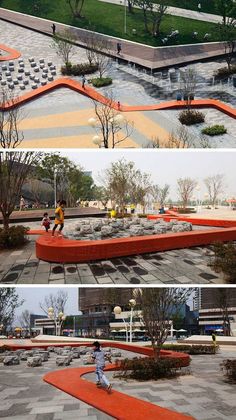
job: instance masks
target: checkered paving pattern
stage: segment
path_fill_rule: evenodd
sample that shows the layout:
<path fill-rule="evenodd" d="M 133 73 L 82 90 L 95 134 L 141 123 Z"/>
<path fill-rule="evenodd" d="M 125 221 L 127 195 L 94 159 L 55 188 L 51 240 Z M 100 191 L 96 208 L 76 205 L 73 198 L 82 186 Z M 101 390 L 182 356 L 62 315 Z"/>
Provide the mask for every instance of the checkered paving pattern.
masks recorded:
<path fill-rule="evenodd" d="M 235 350 L 229 346 L 222 346 L 220 353 L 214 356 L 205 355 L 192 357 L 191 367 L 183 370 L 184 375 L 174 379 L 156 381 L 140 382 L 131 380 L 125 381 L 114 377 L 114 373 L 107 372 L 107 376 L 111 379 L 114 389 L 173 410 L 182 413 L 193 416 L 197 420 L 235 420 L 235 386 L 226 382 L 220 369 L 220 363 L 225 359 L 235 357 Z M 78 420 L 108 420 L 112 418 L 99 412 L 80 401 L 43 382 L 42 377 L 48 372 L 57 369 L 53 354 L 48 362 L 44 362 L 41 367 L 33 368 L 26 367 L 26 361 L 17 366 L 0 366 L 0 419 L 5 420 Z M 74 367 L 81 366 L 81 360 L 74 359 L 71 366 Z M 85 377 L 94 382 L 94 374 L 90 374 Z M 126 351 L 122 353 L 122 357 L 127 357 Z"/>

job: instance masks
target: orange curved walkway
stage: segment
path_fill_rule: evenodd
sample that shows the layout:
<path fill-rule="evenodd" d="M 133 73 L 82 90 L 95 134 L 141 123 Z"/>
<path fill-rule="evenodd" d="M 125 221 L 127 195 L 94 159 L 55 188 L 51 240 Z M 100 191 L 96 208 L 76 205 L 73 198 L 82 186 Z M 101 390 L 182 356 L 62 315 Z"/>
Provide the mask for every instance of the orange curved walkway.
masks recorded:
<path fill-rule="evenodd" d="M 95 384 L 84 379 L 83 376 L 94 371 L 94 367 L 82 367 L 80 368 L 69 368 L 49 373 L 44 376 L 44 381 L 67 393 L 72 396 L 117 419 L 122 420 L 144 420 L 148 419 L 169 420 L 194 420 L 193 417 L 187 416 L 142 400 L 114 390 L 109 394 L 102 389 L 97 388 Z M 103 346 L 110 346 L 150 356 L 154 353 L 151 348 L 117 342 L 102 343 Z M 168 357 L 177 358 L 180 362 L 180 366 L 188 366 L 190 361 L 189 355 L 181 353 L 166 351 L 162 351 L 162 357 Z M 105 370 L 110 371 L 119 369 L 118 365 L 108 365 Z M 79 345 L 85 345 L 83 343 Z"/>
<path fill-rule="evenodd" d="M 18 105 L 22 105 L 56 89 L 61 88 L 68 88 L 75 91 L 103 104 L 108 104 L 110 100 L 88 85 L 84 89 L 80 82 L 67 78 L 60 78 L 44 86 L 42 86 L 17 98 L 5 105 L 0 105 L 0 111 L 8 110 Z M 122 105 L 119 107 L 117 102 L 113 101 L 111 105 L 115 109 L 124 112 L 145 111 L 149 111 L 173 109 L 181 109 L 187 106 L 185 101 L 168 101 L 154 105 L 126 106 Z M 204 99 L 200 100 L 193 100 L 190 107 L 197 108 L 214 108 L 222 112 L 235 119 L 236 119 L 236 109 L 233 108 L 225 104 L 218 100 L 210 99 Z"/>
<path fill-rule="evenodd" d="M 181 218 L 178 220 L 192 222 L 197 225 L 212 226 L 219 226 L 219 228 L 193 231 L 187 232 L 173 233 L 148 236 L 141 236 L 125 238 L 84 241 L 69 240 L 63 237 L 53 237 L 48 234 L 41 235 L 36 242 L 36 254 L 37 258 L 45 261 L 57 263 L 76 263 L 87 262 L 93 260 L 103 260 L 125 256 L 142 254 L 152 252 L 158 252 L 176 249 L 188 248 L 198 246 L 208 245 L 217 242 L 228 242 L 236 240 L 236 221 L 211 221 L 207 224 L 208 220 L 197 220 Z"/>
<path fill-rule="evenodd" d="M 8 55 L 5 55 L 1 56 L 0 54 L 0 61 L 6 61 L 18 59 L 21 55 L 21 53 L 16 50 L 10 48 L 2 44 L 0 44 L 0 50 L 2 50 L 8 53 Z"/>

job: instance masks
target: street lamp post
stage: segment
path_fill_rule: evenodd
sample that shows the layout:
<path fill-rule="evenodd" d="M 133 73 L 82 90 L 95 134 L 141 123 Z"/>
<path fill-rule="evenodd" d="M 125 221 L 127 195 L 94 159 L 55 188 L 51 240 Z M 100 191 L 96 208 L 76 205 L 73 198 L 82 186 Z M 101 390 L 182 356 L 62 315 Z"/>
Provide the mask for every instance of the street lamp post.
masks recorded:
<path fill-rule="evenodd" d="M 122 312 L 122 310 L 120 306 L 116 306 L 113 310 L 114 314 L 116 315 L 120 315 Z M 124 318 L 123 317 L 121 318 L 124 323 L 124 325 L 126 333 L 126 342 L 128 342 L 128 329 L 127 324 Z"/>
<path fill-rule="evenodd" d="M 54 171 L 54 206 L 56 209 L 57 205 L 57 174 L 58 172 L 56 168 Z"/>
<path fill-rule="evenodd" d="M 127 31 L 127 0 L 124 0 L 124 32 L 126 35 Z"/>
<path fill-rule="evenodd" d="M 49 308 L 48 309 L 48 315 L 49 319 L 54 320 L 55 326 L 56 336 L 61 335 L 61 331 L 62 323 L 65 321 L 66 317 L 63 312 L 59 312 L 57 316 L 56 315 L 53 308 L 51 307 Z"/>
<path fill-rule="evenodd" d="M 130 343 L 132 343 L 132 332 L 133 316 L 133 311 L 136 304 L 136 300 L 134 299 L 130 299 L 129 301 L 129 305 L 131 309 L 130 322 Z"/>

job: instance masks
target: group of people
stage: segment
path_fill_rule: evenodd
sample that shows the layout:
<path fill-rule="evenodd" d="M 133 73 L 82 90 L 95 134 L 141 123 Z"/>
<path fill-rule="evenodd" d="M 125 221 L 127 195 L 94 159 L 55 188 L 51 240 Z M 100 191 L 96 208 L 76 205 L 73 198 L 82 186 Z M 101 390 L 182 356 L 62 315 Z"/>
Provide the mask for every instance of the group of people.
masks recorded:
<path fill-rule="evenodd" d="M 55 215 L 54 226 L 52 230 L 52 236 L 54 236 L 55 232 L 59 226 L 59 234 L 60 236 L 64 227 L 64 218 L 66 202 L 65 200 L 60 200 L 57 202 L 57 206 L 55 211 Z M 43 215 L 43 217 L 41 225 L 45 228 L 46 232 L 48 232 L 52 223 L 48 213 L 46 211 Z"/>

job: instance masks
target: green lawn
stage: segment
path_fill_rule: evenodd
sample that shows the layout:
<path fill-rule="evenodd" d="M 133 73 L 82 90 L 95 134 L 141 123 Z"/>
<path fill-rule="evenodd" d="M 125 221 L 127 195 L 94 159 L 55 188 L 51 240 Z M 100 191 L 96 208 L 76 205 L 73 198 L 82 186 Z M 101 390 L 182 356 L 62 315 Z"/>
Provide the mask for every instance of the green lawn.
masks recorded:
<path fill-rule="evenodd" d="M 124 35 L 124 10 L 122 6 L 116 6 L 102 3 L 97 0 L 86 0 L 83 12 L 84 18 L 79 20 L 72 17 L 66 0 L 41 0 L 41 6 L 37 15 L 46 18 L 84 28 L 93 30 L 110 35 L 129 39 L 134 41 L 156 46 L 162 45 L 161 38 L 171 32 L 171 28 L 178 29 L 180 33 L 177 41 L 171 40 L 172 44 L 182 44 L 203 42 L 203 35 L 207 32 L 212 34 L 211 41 L 218 41 L 219 37 L 217 29 L 217 25 L 209 23 L 167 15 L 164 19 L 162 26 L 162 33 L 159 39 L 155 39 L 144 31 L 143 24 L 143 16 L 141 10 L 136 10 L 134 14 L 128 17 L 127 22 L 127 36 Z M 34 0 L 2 0 L 0 3 L 2 7 L 30 14 L 34 14 Z M 194 40 L 190 34 L 194 31 L 198 31 L 198 37 Z M 133 28 L 137 30 L 137 35 L 133 36 L 132 31 Z"/>

